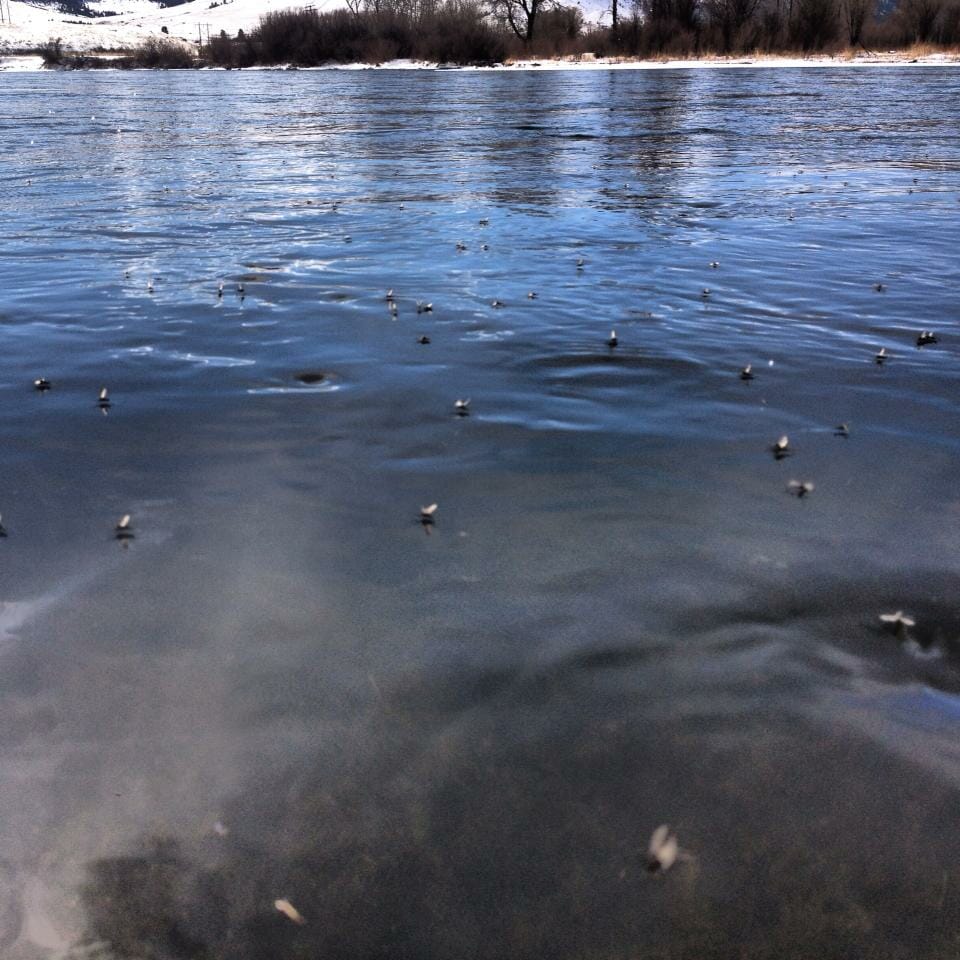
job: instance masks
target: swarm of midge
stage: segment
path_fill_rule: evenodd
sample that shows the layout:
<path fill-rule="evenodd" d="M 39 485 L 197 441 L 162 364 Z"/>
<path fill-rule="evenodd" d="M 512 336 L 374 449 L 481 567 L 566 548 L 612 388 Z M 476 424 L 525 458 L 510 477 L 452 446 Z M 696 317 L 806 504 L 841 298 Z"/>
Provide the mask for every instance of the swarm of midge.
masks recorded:
<path fill-rule="evenodd" d="M 814 483 L 810 481 L 805 481 L 791 480 L 788 485 L 788 492 L 800 499 L 806 496 L 815 489 Z"/>
<path fill-rule="evenodd" d="M 52 385 L 50 381 L 42 376 L 33 381 L 33 386 L 36 391 L 43 392 L 50 390 Z"/>
<path fill-rule="evenodd" d="M 915 626 L 915 620 L 908 616 L 900 609 L 892 613 L 879 614 L 879 619 L 883 624 L 894 632 L 898 639 L 902 640 L 906 638 L 908 629 Z"/>
<path fill-rule="evenodd" d="M 106 410 L 110 408 L 112 404 L 108 394 L 108 390 L 106 387 L 102 387 L 99 392 L 98 397 L 98 407 L 102 410 Z"/>
<path fill-rule="evenodd" d="M 674 865 L 678 857 L 679 849 L 677 837 L 673 834 L 668 825 L 664 824 L 659 826 L 654 830 L 649 842 L 647 856 L 647 870 L 652 873 L 665 873 Z"/>
<path fill-rule="evenodd" d="M 433 306 L 432 302 L 417 301 L 416 306 L 417 314 L 428 313 L 433 312 Z"/>
<path fill-rule="evenodd" d="M 128 540 L 133 539 L 134 535 L 131 519 L 131 515 L 125 514 L 116 524 L 114 530 L 116 539 L 121 540 Z"/>
<path fill-rule="evenodd" d="M 932 344 L 936 344 L 938 341 L 936 335 L 931 331 L 922 331 L 917 337 L 916 342 L 917 348 Z"/>
<path fill-rule="evenodd" d="M 609 337 L 607 339 L 607 345 L 612 348 L 616 347 L 618 344 L 618 338 L 615 329 L 611 329 Z"/>
<path fill-rule="evenodd" d="M 881 348 L 874 356 L 874 360 L 877 365 L 883 365 L 886 361 L 888 359 L 888 355 L 885 348 Z"/>
<path fill-rule="evenodd" d="M 790 455 L 793 452 L 789 445 L 789 440 L 787 435 L 783 435 L 771 446 L 771 450 L 776 460 L 780 460 Z"/>
<path fill-rule="evenodd" d="M 438 508 L 438 503 L 434 503 L 420 508 L 420 522 L 425 526 L 433 525 L 435 521 L 435 514 Z"/>
<path fill-rule="evenodd" d="M 468 416 L 470 412 L 469 408 L 470 406 L 470 398 L 464 399 L 456 399 L 454 406 L 455 411 L 458 416 Z"/>
<path fill-rule="evenodd" d="M 431 343 L 431 341 L 429 337 L 425 335 L 422 335 L 417 338 L 417 343 L 421 345 L 427 345 Z"/>
<path fill-rule="evenodd" d="M 289 900 L 285 898 L 275 900 L 274 905 L 275 909 L 297 925 L 303 925 L 307 922 L 305 919 Z"/>
<path fill-rule="evenodd" d="M 752 364 L 747 364 L 741 371 L 739 376 L 741 380 L 748 381 L 754 379 L 754 375 L 752 371 Z"/>

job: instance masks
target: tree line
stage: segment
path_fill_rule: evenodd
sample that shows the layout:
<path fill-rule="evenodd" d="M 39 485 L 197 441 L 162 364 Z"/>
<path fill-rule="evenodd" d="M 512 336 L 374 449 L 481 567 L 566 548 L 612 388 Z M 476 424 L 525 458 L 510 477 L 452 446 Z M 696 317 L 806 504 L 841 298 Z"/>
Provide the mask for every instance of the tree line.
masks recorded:
<path fill-rule="evenodd" d="M 579 55 L 663 57 L 758 53 L 871 51 L 907 48 L 922 45 L 949 47 L 960 45 L 960 0 L 902 0 L 891 10 L 879 6 L 884 0 L 612 0 L 610 26 L 586 25 L 580 10 L 553 0 L 347 0 L 349 8 L 320 13 L 309 9 L 267 13 L 249 36 L 212 38 L 207 55 L 213 63 L 236 66 L 258 63 L 314 65 L 329 62 L 381 62 L 400 57 L 459 64 L 500 62 L 504 59 Z"/>
<path fill-rule="evenodd" d="M 454 64 L 493 64 L 512 58 L 595 55 L 604 56 L 674 57 L 764 53 L 870 51 L 923 46 L 960 46 L 960 0 L 901 0 L 892 10 L 877 6 L 885 0 L 612 0 L 610 25 L 586 25 L 579 8 L 562 5 L 561 0 L 347 0 L 348 8 L 322 12 L 309 8 L 269 12 L 250 32 L 212 37 L 195 61 L 174 41 L 152 40 L 120 62 L 111 60 L 110 66 L 182 67 L 193 64 L 232 67 L 288 64 L 303 66 L 353 62 L 377 63 L 403 58 Z M 90 58 L 66 58 L 57 42 L 44 52 L 50 65 L 93 67 Z"/>

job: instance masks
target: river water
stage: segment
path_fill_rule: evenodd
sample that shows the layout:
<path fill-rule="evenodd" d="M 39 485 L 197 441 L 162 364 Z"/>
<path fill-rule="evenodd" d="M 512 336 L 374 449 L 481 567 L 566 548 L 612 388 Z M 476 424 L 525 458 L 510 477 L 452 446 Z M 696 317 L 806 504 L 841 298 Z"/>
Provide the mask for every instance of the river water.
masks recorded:
<path fill-rule="evenodd" d="M 960 486 L 960 69 L 628 71 L 7 74 L 0 84 L 0 325 L 3 347 L 0 584 L 0 955 L 17 960 L 373 958 L 956 958 L 960 917 Z M 682 855 L 666 874 L 646 870 L 647 840 L 660 823 L 676 831 Z M 915 623 L 898 629 L 878 619 L 900 609 Z M 116 540 L 113 526 L 129 512 L 134 537 Z M 296 924 L 273 906 L 286 898 L 307 922 Z M 792 454 L 776 460 L 770 446 L 786 433 Z M 814 484 L 807 496 L 791 496 L 790 480 Z"/>

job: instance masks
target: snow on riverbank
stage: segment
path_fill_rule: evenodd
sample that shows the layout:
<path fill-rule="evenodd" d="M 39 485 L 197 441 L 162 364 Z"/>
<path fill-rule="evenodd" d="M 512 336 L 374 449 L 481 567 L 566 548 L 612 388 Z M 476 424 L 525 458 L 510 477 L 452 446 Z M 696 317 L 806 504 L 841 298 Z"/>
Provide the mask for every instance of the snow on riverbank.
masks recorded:
<path fill-rule="evenodd" d="M 0 24 L 0 52 L 37 48 L 53 38 L 60 37 L 66 50 L 77 52 L 129 49 L 149 38 L 166 36 L 194 43 L 201 37 L 216 36 L 223 30 L 234 37 L 239 29 L 248 31 L 257 25 L 262 14 L 304 4 L 291 0 L 196 0 L 173 7 L 162 8 L 149 0 L 89 0 L 88 5 L 100 14 L 113 14 L 88 18 L 62 13 L 54 9 L 36 6 L 21 0 L 9 0 L 10 22 Z"/>
<path fill-rule="evenodd" d="M 489 68 L 483 67 L 452 68 L 424 61 L 397 60 L 376 64 L 356 63 L 297 69 L 304 70 L 425 70 L 444 69 L 518 71 L 646 70 L 776 68 L 871 67 L 917 67 L 960 66 L 960 56 L 940 54 L 911 59 L 901 54 L 890 53 L 871 57 L 859 57 L 853 60 L 835 57 L 786 58 L 782 57 L 647 61 L 625 60 L 561 61 L 518 61 Z M 42 57 L 33 55 L 4 55 L 0 51 L 0 72 L 43 70 Z M 288 66 L 269 67 L 257 66 L 246 70 L 287 70 L 292 68 Z"/>

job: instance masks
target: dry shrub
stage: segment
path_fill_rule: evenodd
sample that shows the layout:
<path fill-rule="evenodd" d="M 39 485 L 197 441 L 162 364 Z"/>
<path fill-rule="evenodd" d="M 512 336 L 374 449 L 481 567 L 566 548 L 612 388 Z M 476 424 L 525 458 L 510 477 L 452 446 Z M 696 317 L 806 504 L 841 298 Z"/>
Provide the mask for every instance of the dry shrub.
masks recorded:
<path fill-rule="evenodd" d="M 168 69 L 186 69 L 195 66 L 195 58 L 192 52 L 181 44 L 174 41 L 150 38 L 135 49 L 129 59 L 123 61 L 122 65 L 141 68 Z"/>

